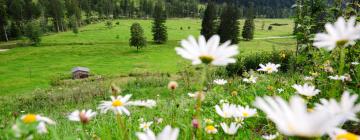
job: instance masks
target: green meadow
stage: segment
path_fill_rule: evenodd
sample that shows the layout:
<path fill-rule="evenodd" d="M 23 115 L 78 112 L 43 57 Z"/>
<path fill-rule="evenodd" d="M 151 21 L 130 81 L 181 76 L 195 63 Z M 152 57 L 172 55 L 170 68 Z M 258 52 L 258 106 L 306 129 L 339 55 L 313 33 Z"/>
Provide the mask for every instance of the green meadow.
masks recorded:
<path fill-rule="evenodd" d="M 151 27 L 152 20 L 113 20 L 113 28 L 110 29 L 106 27 L 104 22 L 93 24 L 80 28 L 80 32 L 76 35 L 70 31 L 59 33 L 52 33 L 43 37 L 41 44 L 37 46 L 17 47 L 5 52 L 0 52 L 0 96 L 9 95 L 25 95 L 31 93 L 36 90 L 51 89 L 51 84 L 54 79 L 70 76 L 70 70 L 76 66 L 82 66 L 90 68 L 92 74 L 98 76 L 110 77 L 127 76 L 138 73 L 164 73 L 175 74 L 188 62 L 183 60 L 175 53 L 174 48 L 179 47 L 179 43 L 182 39 L 186 39 L 189 35 L 198 36 L 201 28 L 201 19 L 169 19 L 166 24 L 168 29 L 168 43 L 161 45 L 157 45 L 152 42 Z M 264 51 L 280 50 L 287 49 L 294 49 L 296 41 L 292 38 L 293 22 L 291 19 L 255 19 L 256 26 L 255 39 L 251 41 L 241 41 L 239 45 L 241 55 L 246 55 Z M 148 43 L 147 47 L 137 52 L 135 48 L 129 47 L 128 42 L 130 34 L 130 25 L 135 22 L 140 23 L 144 30 Z M 267 30 L 269 25 L 274 23 L 289 24 L 284 26 L 274 26 L 271 31 Z M 245 22 L 241 19 L 240 26 Z M 264 24 L 264 30 L 261 28 Z"/>

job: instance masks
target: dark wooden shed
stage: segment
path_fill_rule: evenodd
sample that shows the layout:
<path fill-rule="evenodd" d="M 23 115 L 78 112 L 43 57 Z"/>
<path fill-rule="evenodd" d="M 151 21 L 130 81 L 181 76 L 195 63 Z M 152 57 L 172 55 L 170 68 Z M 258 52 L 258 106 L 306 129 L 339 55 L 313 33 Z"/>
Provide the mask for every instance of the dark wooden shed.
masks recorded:
<path fill-rule="evenodd" d="M 85 67 L 76 67 L 72 69 L 72 73 L 73 79 L 84 79 L 89 77 L 90 69 Z"/>

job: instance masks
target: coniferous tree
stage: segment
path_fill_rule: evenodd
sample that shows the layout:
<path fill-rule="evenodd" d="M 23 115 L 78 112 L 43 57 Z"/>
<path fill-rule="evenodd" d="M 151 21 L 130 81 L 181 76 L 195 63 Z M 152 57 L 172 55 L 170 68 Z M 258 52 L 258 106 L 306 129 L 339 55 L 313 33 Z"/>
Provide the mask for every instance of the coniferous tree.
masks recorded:
<path fill-rule="evenodd" d="M 239 19 L 237 8 L 232 4 L 226 4 L 226 5 L 223 9 L 220 19 L 221 20 L 220 23 L 218 30 L 218 35 L 220 36 L 221 40 L 221 42 L 225 42 L 229 40 L 233 43 L 236 44 L 239 42 L 239 23 L 238 19 Z"/>
<path fill-rule="evenodd" d="M 25 26 L 25 35 L 31 42 L 32 40 L 32 44 L 35 45 L 39 44 L 41 40 L 41 31 L 40 27 L 37 23 L 33 21 L 34 22 L 28 22 Z"/>
<path fill-rule="evenodd" d="M 209 2 L 206 8 L 202 22 L 201 36 L 202 35 L 204 35 L 206 39 L 208 39 L 215 34 L 216 34 L 216 22 L 215 24 L 216 16 L 216 7 L 214 3 L 213 2 Z"/>
<path fill-rule="evenodd" d="M 255 28 L 254 17 L 253 2 L 252 4 L 251 2 L 250 7 L 248 11 L 247 19 L 246 19 L 243 27 L 242 36 L 244 39 L 248 41 L 253 39 Z"/>
<path fill-rule="evenodd" d="M 146 46 L 146 38 L 144 36 L 144 32 L 140 24 L 139 23 L 135 23 L 133 24 L 132 25 L 130 30 L 131 32 L 131 37 L 129 41 L 130 42 L 130 46 L 138 48 L 137 49 L 138 52 L 140 48 L 141 50 L 141 48 Z"/>
<path fill-rule="evenodd" d="M 7 16 L 8 18 L 6 4 L 5 0 L 0 0 L 0 28 L 1 28 L 0 32 L 1 30 L 0 34 L 1 32 L 3 36 L 4 34 L 4 38 L 7 42 L 8 41 L 8 37 L 6 29 L 7 21 Z"/>
<path fill-rule="evenodd" d="M 153 16 L 154 20 L 152 24 L 153 41 L 156 43 L 161 44 L 166 42 L 167 40 L 167 28 L 165 24 L 166 20 L 166 13 L 164 9 L 163 5 L 159 0 L 156 5 L 154 9 L 154 14 Z"/>

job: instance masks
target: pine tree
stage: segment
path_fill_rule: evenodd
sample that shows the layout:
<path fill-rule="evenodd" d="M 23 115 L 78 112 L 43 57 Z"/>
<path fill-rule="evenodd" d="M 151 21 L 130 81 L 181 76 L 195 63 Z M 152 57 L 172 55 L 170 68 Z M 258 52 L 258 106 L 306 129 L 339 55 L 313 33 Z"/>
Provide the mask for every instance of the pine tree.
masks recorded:
<path fill-rule="evenodd" d="M 152 27 L 153 39 L 155 43 L 162 44 L 166 42 L 167 40 L 167 29 L 165 24 L 166 20 L 166 11 L 165 11 L 162 3 L 158 1 L 154 9 L 154 13 L 153 17 L 154 19 Z"/>
<path fill-rule="evenodd" d="M 38 24 L 35 22 L 28 22 L 25 26 L 25 35 L 31 42 L 32 40 L 32 44 L 35 45 L 39 44 L 41 40 L 41 30 L 39 24 Z"/>
<path fill-rule="evenodd" d="M 216 34 L 216 22 L 215 24 L 216 16 L 216 7 L 214 3 L 213 2 L 209 2 L 206 8 L 202 22 L 201 36 L 202 35 L 204 35 L 206 39 L 208 39 L 215 34 Z"/>
<path fill-rule="evenodd" d="M 253 39 L 255 28 L 254 17 L 255 19 L 254 12 L 254 4 L 252 3 L 250 3 L 250 9 L 249 7 L 247 18 L 244 24 L 242 33 L 242 37 L 246 40 L 248 41 Z"/>
<path fill-rule="evenodd" d="M 132 25 L 130 30 L 131 32 L 131 37 L 129 41 L 130 42 L 130 46 L 138 48 L 137 49 L 138 52 L 140 48 L 141 50 L 141 48 L 146 46 L 146 38 L 144 36 L 144 32 L 140 24 L 139 23 L 135 23 L 133 24 Z"/>
<path fill-rule="evenodd" d="M 239 23 L 238 19 L 239 19 L 237 7 L 232 4 L 226 4 L 226 5 L 223 9 L 220 19 L 221 20 L 220 23 L 218 30 L 218 35 L 220 36 L 221 40 L 221 42 L 225 42 L 229 40 L 233 42 L 231 43 L 237 44 L 239 41 Z"/>

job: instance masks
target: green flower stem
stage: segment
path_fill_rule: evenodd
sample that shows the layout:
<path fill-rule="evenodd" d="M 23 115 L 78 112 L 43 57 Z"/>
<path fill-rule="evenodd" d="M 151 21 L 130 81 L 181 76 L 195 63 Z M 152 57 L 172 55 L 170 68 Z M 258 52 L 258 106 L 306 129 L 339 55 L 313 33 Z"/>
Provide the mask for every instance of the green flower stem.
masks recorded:
<path fill-rule="evenodd" d="M 198 139 L 201 140 L 202 138 L 202 125 L 201 121 L 202 123 L 201 111 L 201 107 L 202 103 L 201 98 L 197 98 L 196 103 L 196 119 L 197 119 L 199 124 L 199 128 L 197 130 Z M 205 87 L 207 80 L 208 65 L 204 65 L 204 67 L 202 73 L 201 83 L 200 83 L 201 85 L 199 91 L 199 92 L 203 92 L 204 87 Z"/>
<path fill-rule="evenodd" d="M 118 115 L 117 113 L 116 118 L 119 124 L 119 127 L 120 131 L 123 131 L 121 134 L 124 139 L 127 139 L 127 130 L 124 123 L 124 120 L 123 120 L 121 115 L 119 113 Z"/>

